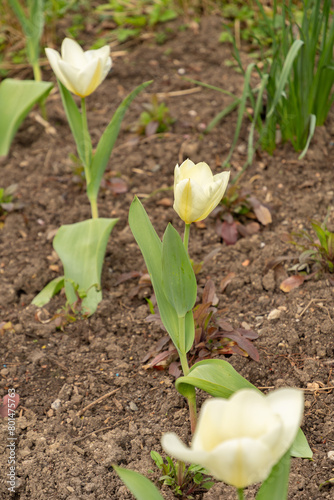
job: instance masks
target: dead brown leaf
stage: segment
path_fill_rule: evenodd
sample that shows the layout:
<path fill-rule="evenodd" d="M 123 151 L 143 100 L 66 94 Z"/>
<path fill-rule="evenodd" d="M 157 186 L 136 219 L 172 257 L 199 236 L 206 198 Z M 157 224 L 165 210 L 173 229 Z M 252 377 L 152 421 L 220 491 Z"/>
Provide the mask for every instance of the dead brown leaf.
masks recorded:
<path fill-rule="evenodd" d="M 305 277 L 304 277 L 300 275 L 295 275 L 286 279 L 281 283 L 280 288 L 283 292 L 287 293 L 294 289 L 298 287 L 305 281 Z"/>

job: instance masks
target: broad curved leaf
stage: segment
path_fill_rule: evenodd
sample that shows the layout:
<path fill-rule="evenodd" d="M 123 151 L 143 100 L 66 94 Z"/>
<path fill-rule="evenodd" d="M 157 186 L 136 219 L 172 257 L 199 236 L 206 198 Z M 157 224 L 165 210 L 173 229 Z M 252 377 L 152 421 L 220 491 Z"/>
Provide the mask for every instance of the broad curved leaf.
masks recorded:
<path fill-rule="evenodd" d="M 62 226 L 58 231 L 53 241 L 53 245 L 63 264 L 64 269 L 66 297 L 70 304 L 74 304 L 78 298 L 73 287 L 72 282 L 78 286 L 78 290 L 85 293 L 82 303 L 82 313 L 89 315 L 93 314 L 102 298 L 101 285 L 101 275 L 105 252 L 110 233 L 118 219 L 97 218 L 83 221 L 74 224 Z"/>
<path fill-rule="evenodd" d="M 189 374 L 176 380 L 176 388 L 182 395 L 186 395 L 187 391 L 187 386 L 193 386 L 203 390 L 215 397 L 227 398 L 239 389 L 246 388 L 258 389 L 244 378 L 226 361 L 219 359 L 211 359 L 198 362 L 191 368 Z"/>
<path fill-rule="evenodd" d="M 8 155 L 9 149 L 16 132 L 21 124 L 32 108 L 37 102 L 46 97 L 54 85 L 48 82 L 39 82 L 31 80 L 18 80 L 7 78 L 0 85 L 0 157 Z"/>
<path fill-rule="evenodd" d="M 113 465 L 114 469 L 121 479 L 137 500 L 164 500 L 158 490 L 155 486 L 149 479 L 137 472 L 127 469 L 119 467 Z"/>

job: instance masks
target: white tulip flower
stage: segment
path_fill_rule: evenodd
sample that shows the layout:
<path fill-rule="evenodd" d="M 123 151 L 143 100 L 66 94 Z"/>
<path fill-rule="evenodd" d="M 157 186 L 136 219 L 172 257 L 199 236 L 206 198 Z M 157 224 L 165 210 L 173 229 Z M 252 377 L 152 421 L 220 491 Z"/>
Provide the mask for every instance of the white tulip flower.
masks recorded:
<path fill-rule="evenodd" d="M 304 402 L 303 393 L 297 389 L 283 388 L 272 392 L 266 396 L 252 389 L 243 389 L 233 394 L 228 400 L 219 398 L 207 400 L 203 405 L 190 449 L 173 433 L 167 433 L 162 438 L 162 446 L 167 453 L 182 461 L 204 466 L 217 479 L 241 489 L 255 483 L 264 481 L 268 476 L 272 468 L 292 445 L 301 422 Z"/>
<path fill-rule="evenodd" d="M 73 40 L 66 38 L 62 41 L 61 51 L 61 55 L 55 50 L 47 47 L 45 51 L 50 64 L 56 76 L 69 91 L 83 98 L 91 94 L 100 85 L 107 75 L 112 65 L 110 54 L 110 46 L 105 46 L 96 50 L 83 51 L 79 44 Z"/>
<path fill-rule="evenodd" d="M 230 172 L 223 172 L 213 176 L 211 169 L 206 163 L 202 162 L 195 164 L 187 158 L 180 166 L 176 164 L 174 175 L 174 209 L 183 221 L 187 224 L 205 219 L 218 204 L 221 200 L 225 192 L 228 183 Z"/>

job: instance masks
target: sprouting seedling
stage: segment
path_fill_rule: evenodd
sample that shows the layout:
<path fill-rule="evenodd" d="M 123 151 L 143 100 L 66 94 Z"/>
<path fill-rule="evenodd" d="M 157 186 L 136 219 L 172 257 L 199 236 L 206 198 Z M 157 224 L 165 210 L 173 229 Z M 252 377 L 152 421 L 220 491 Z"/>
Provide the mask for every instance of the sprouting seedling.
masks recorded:
<path fill-rule="evenodd" d="M 174 494 L 189 499 L 193 499 L 192 494 L 202 491 L 208 491 L 215 483 L 212 481 L 208 471 L 204 467 L 197 465 L 191 465 L 187 468 L 184 463 L 180 461 L 173 462 L 173 461 L 168 455 L 166 458 L 166 463 L 159 453 L 152 450 L 150 454 L 152 459 L 163 475 L 159 478 L 159 482 L 170 487 Z"/>
<path fill-rule="evenodd" d="M 175 121 L 170 114 L 169 108 L 162 102 L 160 105 L 156 94 L 154 94 L 151 99 L 151 103 L 146 103 L 143 105 L 145 109 L 141 114 L 137 125 L 136 126 L 136 133 L 148 136 L 152 135 L 156 133 L 163 133 L 167 131 L 172 123 Z"/>
<path fill-rule="evenodd" d="M 311 221 L 311 225 L 316 235 L 316 237 L 306 230 L 291 234 L 289 242 L 297 247 L 297 249 L 302 252 L 299 256 L 299 263 L 292 267 L 293 270 L 309 272 L 311 270 L 317 273 L 326 272 L 334 273 L 334 233 L 327 229 L 327 224 L 329 213 L 328 213 L 323 223 L 313 220 Z"/>

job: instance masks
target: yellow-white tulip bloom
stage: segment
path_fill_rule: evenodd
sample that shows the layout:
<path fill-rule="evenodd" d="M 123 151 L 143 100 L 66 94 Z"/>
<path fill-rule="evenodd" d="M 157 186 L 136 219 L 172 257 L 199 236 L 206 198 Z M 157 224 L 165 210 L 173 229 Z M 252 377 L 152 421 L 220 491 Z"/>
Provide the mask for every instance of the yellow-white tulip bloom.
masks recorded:
<path fill-rule="evenodd" d="M 62 42 L 61 51 L 61 55 L 55 50 L 47 47 L 45 51 L 50 64 L 56 76 L 69 91 L 81 97 L 85 97 L 91 94 L 100 85 L 107 75 L 112 65 L 109 46 L 105 46 L 97 50 L 91 50 L 84 52 L 78 43 L 66 37 Z"/>
<path fill-rule="evenodd" d="M 228 400 L 217 398 L 207 400 L 203 405 L 190 449 L 173 433 L 165 434 L 162 439 L 162 446 L 167 453 L 182 461 L 201 465 L 208 469 L 214 477 L 238 488 L 243 488 L 255 483 L 264 481 L 268 476 L 272 468 L 291 446 L 297 433 L 301 421 L 303 409 L 303 393 L 296 389 L 285 388 L 276 390 L 265 396 L 252 389 L 244 389 L 237 392 Z"/>
<path fill-rule="evenodd" d="M 218 204 L 221 200 L 225 192 L 228 183 L 230 172 L 223 172 L 213 176 L 211 169 L 206 163 L 202 162 L 195 164 L 187 158 L 180 166 L 176 164 L 174 175 L 174 209 L 183 221 L 187 224 L 205 219 Z"/>

